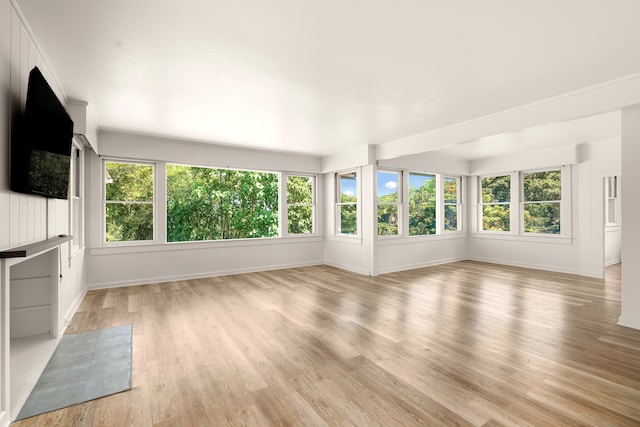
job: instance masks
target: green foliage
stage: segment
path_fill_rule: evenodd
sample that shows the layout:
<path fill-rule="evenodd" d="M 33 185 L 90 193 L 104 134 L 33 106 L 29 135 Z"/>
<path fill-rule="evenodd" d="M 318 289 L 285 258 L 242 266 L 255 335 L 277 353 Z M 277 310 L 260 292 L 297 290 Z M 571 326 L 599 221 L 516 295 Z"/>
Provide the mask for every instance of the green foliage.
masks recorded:
<path fill-rule="evenodd" d="M 525 203 L 524 208 L 524 231 L 530 233 L 560 234 L 560 202 L 551 202 L 549 203 Z"/>
<path fill-rule="evenodd" d="M 523 176 L 524 202 L 534 202 L 557 201 L 561 200 L 561 171 L 544 171 L 546 172 L 524 173 Z"/>
<path fill-rule="evenodd" d="M 106 188 L 106 201 L 153 201 L 153 166 L 149 165 L 129 163 L 106 162 L 107 181 Z"/>
<path fill-rule="evenodd" d="M 302 176 L 287 176 L 287 190 L 288 216 L 288 234 L 308 234 L 313 233 L 313 178 Z"/>
<path fill-rule="evenodd" d="M 492 231 L 510 231 L 510 204 L 487 204 L 483 206 L 483 230 Z"/>
<path fill-rule="evenodd" d="M 278 236 L 278 174 L 274 173 L 242 171 L 173 165 L 167 165 L 167 241 L 171 242 L 268 237 Z"/>
<path fill-rule="evenodd" d="M 505 175 L 501 176 L 489 177 L 482 178 L 482 203 L 491 203 L 510 202 L 511 195 L 510 194 L 511 187 L 510 186 L 510 175 Z"/>
<path fill-rule="evenodd" d="M 458 180 L 455 178 L 444 178 L 444 196 L 443 194 L 444 202 L 444 231 L 454 231 L 458 230 L 458 213 L 457 209 L 458 195 Z"/>
<path fill-rule="evenodd" d="M 427 235 L 436 233 L 436 199 L 435 176 L 434 178 L 425 180 L 423 185 L 419 187 L 409 186 L 409 235 L 413 236 L 418 235 Z"/>
<path fill-rule="evenodd" d="M 482 202 L 484 203 L 482 220 L 483 230 L 492 231 L 510 231 L 510 203 L 511 196 L 510 175 L 497 176 L 482 178 Z M 497 204 L 499 203 L 507 203 L 505 204 Z"/>
<path fill-rule="evenodd" d="M 393 193 L 378 197 L 378 235 L 398 235 L 398 205 L 396 204 L 397 198 L 397 193 Z"/>
<path fill-rule="evenodd" d="M 106 221 L 105 238 L 107 242 L 126 241 L 136 241 L 153 240 L 153 166 L 149 165 L 128 163 L 106 162 L 106 210 L 105 215 Z"/>
<path fill-rule="evenodd" d="M 340 214 L 340 233 L 345 234 L 357 234 L 357 205 L 355 202 L 355 197 L 353 197 L 353 203 L 347 204 L 341 204 L 339 212 Z"/>
<path fill-rule="evenodd" d="M 108 203 L 106 206 L 106 242 L 127 241 L 136 241 L 153 240 L 153 204 Z"/>
<path fill-rule="evenodd" d="M 547 171 L 523 174 L 524 212 L 524 232 L 550 234 L 560 234 L 560 211 L 561 189 L 561 171 Z"/>

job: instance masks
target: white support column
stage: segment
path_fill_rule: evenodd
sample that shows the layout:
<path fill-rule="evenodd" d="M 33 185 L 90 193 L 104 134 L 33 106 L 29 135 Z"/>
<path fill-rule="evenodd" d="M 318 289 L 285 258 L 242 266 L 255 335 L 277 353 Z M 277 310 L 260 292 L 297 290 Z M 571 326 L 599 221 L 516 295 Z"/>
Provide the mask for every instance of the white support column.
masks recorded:
<path fill-rule="evenodd" d="M 619 325 L 640 329 L 640 261 L 640 222 L 636 221 L 640 214 L 640 169 L 637 164 L 640 157 L 640 104 L 622 110 L 622 173 L 623 179 L 622 217 L 624 222 L 622 237 L 622 294 L 621 315 L 619 319 Z"/>

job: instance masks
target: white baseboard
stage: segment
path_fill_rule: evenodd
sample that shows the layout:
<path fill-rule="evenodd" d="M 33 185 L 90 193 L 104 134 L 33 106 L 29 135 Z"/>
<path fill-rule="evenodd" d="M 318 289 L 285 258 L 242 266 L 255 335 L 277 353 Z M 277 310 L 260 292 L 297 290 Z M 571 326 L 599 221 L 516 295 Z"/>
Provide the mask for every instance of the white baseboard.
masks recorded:
<path fill-rule="evenodd" d="M 468 257 L 451 257 L 453 258 L 440 259 L 433 261 L 423 262 L 419 263 L 396 266 L 389 268 L 380 269 L 378 274 L 385 274 L 416 269 L 445 264 L 455 262 L 468 260 Z"/>
<path fill-rule="evenodd" d="M 508 266 L 525 268 L 570 274 L 602 279 L 603 278 L 595 273 L 589 272 L 581 272 L 573 268 L 566 268 L 522 262 L 508 262 L 498 259 L 478 257 L 469 257 L 468 260 L 495 264 Z"/>
<path fill-rule="evenodd" d="M 326 261 L 322 263 L 322 264 L 336 268 L 359 274 L 364 275 L 369 277 L 370 273 L 368 270 L 355 267 L 349 265 L 332 262 L 328 262 Z"/>
<path fill-rule="evenodd" d="M 87 287 L 85 286 L 82 291 L 74 301 L 65 314 L 63 319 L 62 324 L 58 325 L 58 336 L 62 336 L 68 326 L 71 322 L 71 320 L 82 302 L 88 291 Z"/>
<path fill-rule="evenodd" d="M 631 328 L 640 330 L 640 317 L 634 316 L 627 316 L 623 315 L 619 317 L 618 325 Z"/>
<path fill-rule="evenodd" d="M 90 284 L 87 285 L 88 290 L 96 290 L 123 287 L 141 285 L 155 283 L 160 283 L 184 280 L 201 279 L 211 277 L 225 276 L 229 275 L 260 272 L 283 269 L 320 265 L 325 263 L 320 260 L 301 263 L 295 263 L 269 266 L 267 267 L 221 270 L 191 274 L 163 276 L 135 279 L 124 281 L 103 282 Z"/>
<path fill-rule="evenodd" d="M 622 262 L 621 258 L 618 258 L 605 262 L 605 267 L 609 267 L 609 266 L 617 264 L 621 262 Z"/>

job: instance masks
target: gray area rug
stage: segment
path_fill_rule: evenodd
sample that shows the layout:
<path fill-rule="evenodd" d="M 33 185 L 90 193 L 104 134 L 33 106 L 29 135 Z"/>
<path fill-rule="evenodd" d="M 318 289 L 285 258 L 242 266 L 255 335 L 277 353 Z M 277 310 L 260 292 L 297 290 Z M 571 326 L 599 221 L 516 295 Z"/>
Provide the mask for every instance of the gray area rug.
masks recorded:
<path fill-rule="evenodd" d="M 63 336 L 54 353 L 16 419 L 20 420 L 40 414 L 131 389 L 132 379 L 132 324 L 95 331 Z"/>

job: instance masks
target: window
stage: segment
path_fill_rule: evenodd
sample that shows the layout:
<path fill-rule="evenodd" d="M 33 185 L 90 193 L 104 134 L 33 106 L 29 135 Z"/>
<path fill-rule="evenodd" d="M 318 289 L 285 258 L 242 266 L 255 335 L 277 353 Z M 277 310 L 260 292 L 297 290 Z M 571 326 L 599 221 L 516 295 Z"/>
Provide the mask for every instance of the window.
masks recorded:
<path fill-rule="evenodd" d="M 378 219 L 377 223 L 378 229 L 378 235 L 399 235 L 399 209 L 401 201 L 399 195 L 399 185 L 401 175 L 399 172 L 385 171 L 377 171 L 377 199 Z"/>
<path fill-rule="evenodd" d="M 560 234 L 561 204 L 561 170 L 546 171 L 527 173 L 522 173 L 523 191 L 523 224 L 525 233 L 552 234 Z"/>
<path fill-rule="evenodd" d="M 246 171 L 167 164 L 166 169 L 167 180 L 166 221 L 168 242 L 179 242 L 228 239 L 275 237 L 278 233 L 278 193 L 279 173 Z"/>
<path fill-rule="evenodd" d="M 436 179 L 435 175 L 409 172 L 409 236 L 436 234 Z"/>
<path fill-rule="evenodd" d="M 287 182 L 286 190 L 287 198 L 287 230 L 288 234 L 310 234 L 314 233 L 314 207 L 315 205 L 314 178 L 310 176 L 303 176 L 287 175 Z"/>
<path fill-rule="evenodd" d="M 104 165 L 105 191 L 105 242 L 114 242 L 150 241 L 154 239 L 154 165 L 145 164 L 106 161 Z"/>
<path fill-rule="evenodd" d="M 618 200 L 617 196 L 618 194 L 618 176 L 609 176 L 605 178 L 605 192 L 606 216 L 605 223 L 609 226 L 613 226 L 618 224 L 617 208 Z"/>
<path fill-rule="evenodd" d="M 83 209 L 82 194 L 83 188 L 82 184 L 83 180 L 83 163 L 82 150 L 81 146 L 74 142 L 72 147 L 71 158 L 71 175 L 69 196 L 70 206 L 70 233 L 72 236 L 71 247 L 71 254 L 72 254 L 82 249 L 84 245 L 83 240 Z"/>
<path fill-rule="evenodd" d="M 443 220 L 444 224 L 444 232 L 460 231 L 459 217 L 461 212 L 460 181 L 460 177 L 443 177 L 443 194 L 444 216 Z"/>
<path fill-rule="evenodd" d="M 338 193 L 336 206 L 337 208 L 337 228 L 336 232 L 339 234 L 358 235 L 357 200 L 357 172 L 348 172 L 344 173 L 336 174 L 337 180 Z"/>
<path fill-rule="evenodd" d="M 503 232 L 510 231 L 510 211 L 511 189 L 511 175 L 503 175 L 499 176 L 485 177 L 481 178 L 482 223 L 482 230 L 487 231 L 498 231 Z"/>

